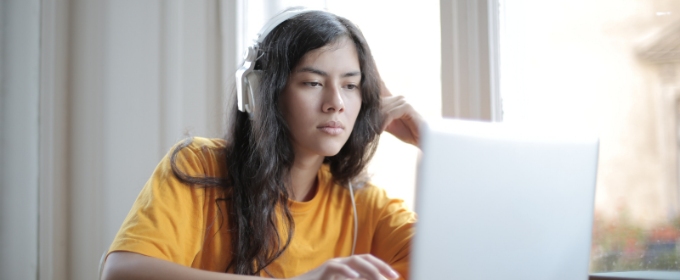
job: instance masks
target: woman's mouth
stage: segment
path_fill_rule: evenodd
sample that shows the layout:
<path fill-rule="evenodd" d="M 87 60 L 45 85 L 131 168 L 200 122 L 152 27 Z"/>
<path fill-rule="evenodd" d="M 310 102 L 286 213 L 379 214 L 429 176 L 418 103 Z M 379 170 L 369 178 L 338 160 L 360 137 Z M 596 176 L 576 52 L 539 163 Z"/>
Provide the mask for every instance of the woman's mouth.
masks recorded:
<path fill-rule="evenodd" d="M 331 135 L 337 135 L 341 134 L 344 130 L 344 127 L 341 122 L 337 121 L 331 121 L 317 127 L 317 129 L 321 130 L 321 131 Z"/>

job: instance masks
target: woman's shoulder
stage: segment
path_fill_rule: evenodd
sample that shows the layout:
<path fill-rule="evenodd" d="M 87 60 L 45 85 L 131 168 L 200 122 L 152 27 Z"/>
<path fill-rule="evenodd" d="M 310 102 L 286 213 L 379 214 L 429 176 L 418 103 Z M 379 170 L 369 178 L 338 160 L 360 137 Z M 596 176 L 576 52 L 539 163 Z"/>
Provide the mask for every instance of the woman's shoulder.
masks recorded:
<path fill-rule="evenodd" d="M 393 198 L 389 196 L 385 189 L 375 185 L 370 179 L 370 177 L 367 172 L 363 172 L 358 176 L 350 181 L 349 186 L 342 186 L 333 180 L 333 175 L 328 165 L 324 163 L 321 167 L 319 174 L 319 178 L 321 182 L 324 182 L 334 187 L 336 191 L 344 193 L 349 191 L 347 187 L 351 187 L 354 193 L 354 196 L 357 201 L 370 205 L 386 203 L 391 200 L 395 200 L 402 201 L 399 199 Z"/>
<path fill-rule="evenodd" d="M 188 148 L 191 152 L 196 153 L 208 153 L 212 154 L 217 153 L 223 153 L 226 147 L 226 140 L 218 138 L 194 137 L 189 137 L 174 145 L 177 146 L 182 146 Z"/>
<path fill-rule="evenodd" d="M 371 201 L 382 201 L 391 199 L 386 190 L 376 185 L 369 181 L 361 183 L 354 187 L 356 194 L 357 199 L 361 199 Z"/>
<path fill-rule="evenodd" d="M 403 224 L 415 222 L 416 217 L 414 212 L 407 206 L 403 199 L 392 196 L 384 189 L 375 185 L 368 181 L 364 186 L 356 190 L 355 196 L 356 198 L 357 207 L 362 207 L 358 211 L 366 214 L 368 220 L 368 221 L 379 222 L 386 218 L 389 220 L 392 219 L 396 219 L 397 223 L 395 224 Z"/>
<path fill-rule="evenodd" d="M 385 189 L 376 185 L 372 181 L 367 181 L 363 183 L 355 184 L 354 188 L 355 192 L 355 197 L 358 203 L 361 202 L 372 207 L 381 208 L 389 204 L 401 204 L 404 202 L 402 199 L 391 196 Z"/>
<path fill-rule="evenodd" d="M 169 155 L 171 161 L 174 161 L 178 168 L 188 175 L 202 177 L 206 176 L 211 177 L 224 177 L 226 168 L 226 140 L 215 138 L 191 137 L 183 140 L 176 144 L 171 150 Z"/>

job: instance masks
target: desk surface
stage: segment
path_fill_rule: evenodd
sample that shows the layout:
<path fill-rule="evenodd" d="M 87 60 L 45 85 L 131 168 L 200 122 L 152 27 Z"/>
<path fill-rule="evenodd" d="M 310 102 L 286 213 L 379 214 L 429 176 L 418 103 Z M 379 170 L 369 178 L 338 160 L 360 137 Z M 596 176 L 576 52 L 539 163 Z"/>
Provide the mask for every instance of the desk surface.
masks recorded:
<path fill-rule="evenodd" d="M 618 272 L 596 273 L 591 273 L 589 279 L 592 280 L 611 280 L 632 279 L 655 280 L 676 280 L 680 279 L 680 271 L 628 271 L 624 272 Z"/>

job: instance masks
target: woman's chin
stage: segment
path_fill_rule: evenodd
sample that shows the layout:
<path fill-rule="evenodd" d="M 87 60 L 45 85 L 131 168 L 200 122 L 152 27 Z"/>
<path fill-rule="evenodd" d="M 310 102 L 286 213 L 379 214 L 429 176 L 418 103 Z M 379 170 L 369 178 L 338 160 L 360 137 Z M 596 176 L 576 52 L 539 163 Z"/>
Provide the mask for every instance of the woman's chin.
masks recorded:
<path fill-rule="evenodd" d="M 324 157 L 331 157 L 337 155 L 341 150 L 344 145 L 345 145 L 346 141 L 339 141 L 341 139 L 336 139 L 337 141 L 316 141 L 312 142 L 302 143 L 297 150 L 302 151 L 308 151 L 306 152 Z"/>
<path fill-rule="evenodd" d="M 325 157 L 332 157 L 338 154 L 340 150 L 339 148 L 338 150 L 337 150 L 333 152 L 327 152 L 320 154 L 323 155 Z"/>
<path fill-rule="evenodd" d="M 325 147 L 319 150 L 319 154 L 325 157 L 331 157 L 337 155 L 340 151 L 342 147 L 343 146 L 338 146 L 340 147 Z"/>

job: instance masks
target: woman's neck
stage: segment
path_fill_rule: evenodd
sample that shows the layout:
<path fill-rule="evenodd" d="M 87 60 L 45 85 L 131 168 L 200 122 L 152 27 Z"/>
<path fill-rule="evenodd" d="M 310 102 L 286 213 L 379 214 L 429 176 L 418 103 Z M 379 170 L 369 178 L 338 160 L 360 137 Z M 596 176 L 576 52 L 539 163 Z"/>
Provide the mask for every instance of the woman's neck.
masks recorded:
<path fill-rule="evenodd" d="M 319 155 L 301 156 L 297 154 L 295 160 L 290 172 L 291 183 L 290 190 L 290 198 L 296 201 L 308 201 L 312 199 L 316 191 L 318 169 L 320 169 L 324 157 Z"/>

